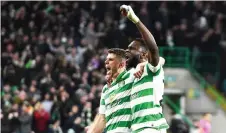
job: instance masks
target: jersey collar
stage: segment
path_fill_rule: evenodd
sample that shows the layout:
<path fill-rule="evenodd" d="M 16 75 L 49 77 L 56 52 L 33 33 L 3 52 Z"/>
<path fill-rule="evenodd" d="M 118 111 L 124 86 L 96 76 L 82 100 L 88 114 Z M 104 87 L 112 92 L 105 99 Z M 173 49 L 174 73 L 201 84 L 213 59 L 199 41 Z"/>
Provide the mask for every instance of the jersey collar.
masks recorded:
<path fill-rule="evenodd" d="M 127 71 L 128 70 L 124 70 L 123 72 L 118 75 L 116 79 L 112 82 L 111 86 L 113 86 L 119 82 L 120 80 L 121 82 L 122 77 Z"/>

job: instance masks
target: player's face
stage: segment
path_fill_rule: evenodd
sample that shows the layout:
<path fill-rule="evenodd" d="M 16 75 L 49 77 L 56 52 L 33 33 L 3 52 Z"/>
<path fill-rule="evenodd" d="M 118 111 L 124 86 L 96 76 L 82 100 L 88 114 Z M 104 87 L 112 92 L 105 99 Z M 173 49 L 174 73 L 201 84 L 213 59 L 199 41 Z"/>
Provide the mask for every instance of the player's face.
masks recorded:
<path fill-rule="evenodd" d="M 132 41 L 128 46 L 128 49 L 127 50 L 133 55 L 139 55 L 140 51 L 139 53 L 140 44 L 141 46 L 140 42 L 136 41 Z"/>
<path fill-rule="evenodd" d="M 111 53 L 110 52 L 107 56 L 107 57 L 105 61 L 105 67 L 107 71 L 107 73 L 111 73 L 113 76 L 117 71 L 117 70 L 120 66 L 120 62 L 117 58 L 115 54 Z"/>
<path fill-rule="evenodd" d="M 130 43 L 127 50 L 126 51 L 127 61 L 127 65 L 130 67 L 135 67 L 140 61 L 140 56 L 141 52 L 139 51 L 140 47 L 140 42 L 136 41 L 134 41 Z"/>

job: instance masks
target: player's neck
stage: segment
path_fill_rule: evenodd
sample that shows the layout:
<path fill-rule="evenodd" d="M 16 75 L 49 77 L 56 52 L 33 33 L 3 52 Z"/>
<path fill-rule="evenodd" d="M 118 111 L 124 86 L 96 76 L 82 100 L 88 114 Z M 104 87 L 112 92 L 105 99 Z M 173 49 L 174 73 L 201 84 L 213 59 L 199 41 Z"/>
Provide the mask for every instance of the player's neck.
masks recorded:
<path fill-rule="evenodd" d="M 119 68 L 117 72 L 114 74 L 113 73 L 112 80 L 115 80 L 119 74 L 120 74 L 127 69 L 124 67 L 123 68 Z"/>
<path fill-rule="evenodd" d="M 140 63 L 146 62 L 148 60 L 146 59 L 140 59 Z"/>

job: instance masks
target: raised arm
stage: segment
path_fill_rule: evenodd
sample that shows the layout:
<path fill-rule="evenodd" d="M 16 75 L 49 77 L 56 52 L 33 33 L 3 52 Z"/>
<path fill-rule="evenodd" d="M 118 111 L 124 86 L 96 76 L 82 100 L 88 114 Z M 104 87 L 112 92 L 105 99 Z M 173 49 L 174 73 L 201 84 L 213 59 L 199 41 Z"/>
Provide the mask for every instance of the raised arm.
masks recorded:
<path fill-rule="evenodd" d="M 144 39 L 146 46 L 149 50 L 149 61 L 153 66 L 157 66 L 159 62 L 159 52 L 158 47 L 152 34 L 151 33 L 141 21 L 140 20 L 137 24 L 136 22 L 136 25 L 138 29 L 141 34 L 143 39 Z"/>
<path fill-rule="evenodd" d="M 122 14 L 122 15 L 127 16 L 127 18 L 131 20 L 134 24 L 136 24 L 137 27 L 142 36 L 143 40 L 144 39 L 146 47 L 149 49 L 149 56 L 148 60 L 153 66 L 157 66 L 159 62 L 159 52 L 158 47 L 152 34 L 151 33 L 146 27 L 139 19 L 135 14 L 132 8 L 130 7 L 132 6 L 122 5 L 120 8 L 120 10 Z"/>

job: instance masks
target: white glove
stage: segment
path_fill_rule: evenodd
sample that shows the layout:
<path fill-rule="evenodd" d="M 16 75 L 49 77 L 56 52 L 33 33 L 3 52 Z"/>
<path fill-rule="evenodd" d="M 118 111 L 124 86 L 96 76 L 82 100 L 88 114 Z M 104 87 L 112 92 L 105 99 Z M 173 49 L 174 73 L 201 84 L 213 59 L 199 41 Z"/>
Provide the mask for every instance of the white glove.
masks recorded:
<path fill-rule="evenodd" d="M 126 5 L 122 5 L 120 8 L 120 12 L 121 12 L 123 16 L 125 16 L 129 19 L 135 24 L 139 22 L 140 20 L 139 19 L 135 14 L 132 8 L 131 7 L 131 6 Z"/>

